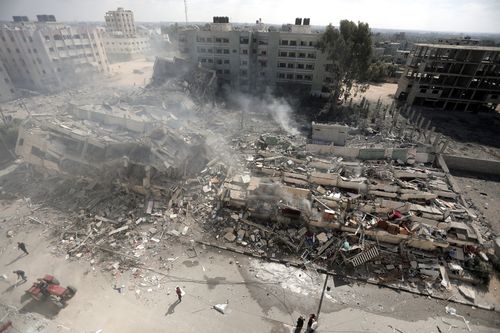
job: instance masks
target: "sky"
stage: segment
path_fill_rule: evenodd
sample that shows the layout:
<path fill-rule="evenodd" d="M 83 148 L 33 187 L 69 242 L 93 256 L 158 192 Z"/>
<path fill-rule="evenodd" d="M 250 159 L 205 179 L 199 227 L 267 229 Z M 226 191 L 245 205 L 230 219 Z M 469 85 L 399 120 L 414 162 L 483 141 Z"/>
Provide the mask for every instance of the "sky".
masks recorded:
<path fill-rule="evenodd" d="M 261 18 L 264 23 L 280 24 L 285 23 L 293 23 L 296 17 L 310 17 L 312 25 L 338 24 L 341 19 L 366 22 L 374 28 L 436 31 L 500 33 L 500 0 L 307 0 L 187 0 L 188 14 L 189 21 L 198 22 L 211 21 L 213 16 L 228 16 L 231 22 L 249 23 Z M 184 22 L 184 0 L 0 0 L 0 20 L 11 20 L 12 15 L 25 15 L 34 20 L 37 14 L 55 14 L 57 21 L 103 21 L 105 12 L 120 7 L 133 10 L 136 21 L 143 22 Z"/>

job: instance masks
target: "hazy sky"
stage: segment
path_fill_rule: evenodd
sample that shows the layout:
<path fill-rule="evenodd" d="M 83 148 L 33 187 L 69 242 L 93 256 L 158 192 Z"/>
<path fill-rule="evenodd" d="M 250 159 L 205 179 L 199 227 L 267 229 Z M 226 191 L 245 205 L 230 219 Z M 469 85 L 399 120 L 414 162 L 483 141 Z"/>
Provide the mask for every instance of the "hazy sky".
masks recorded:
<path fill-rule="evenodd" d="M 292 23 L 295 17 L 310 17 L 313 25 L 337 24 L 342 19 L 368 22 L 371 27 L 380 28 L 427 30 L 467 32 L 489 32 L 500 33 L 500 0 L 187 0 L 189 21 L 211 21 L 212 16 L 229 16 L 231 22 L 254 22 L 258 17 L 267 23 Z M 55 14 L 57 21 L 103 21 L 104 13 L 119 6 L 133 10 L 137 21 L 184 21 L 184 0 L 0 0 L 0 20 L 11 20 L 11 15 L 26 15 L 35 20 L 35 14 Z"/>

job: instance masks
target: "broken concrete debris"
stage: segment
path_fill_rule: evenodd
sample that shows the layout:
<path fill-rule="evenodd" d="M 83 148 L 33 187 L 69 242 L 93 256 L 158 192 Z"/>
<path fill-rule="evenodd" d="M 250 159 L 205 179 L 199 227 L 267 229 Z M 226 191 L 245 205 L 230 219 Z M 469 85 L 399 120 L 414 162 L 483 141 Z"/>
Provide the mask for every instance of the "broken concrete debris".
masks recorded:
<path fill-rule="evenodd" d="M 69 105 L 55 115 L 29 117 L 21 126 L 16 151 L 23 160 L 50 180 L 58 180 L 52 191 L 61 197 L 69 195 L 76 199 L 72 207 L 76 217 L 63 229 L 55 231 L 61 240 L 58 249 L 70 259 L 102 260 L 112 272 L 139 267 L 141 262 L 155 257 L 167 268 L 172 262 L 160 256 L 160 250 L 172 241 L 202 240 L 226 245 L 248 254 L 279 260 L 299 260 L 305 267 L 340 270 L 388 284 L 392 282 L 421 288 L 429 293 L 449 293 L 456 289 L 471 301 L 475 299 L 464 284 L 486 281 L 489 276 L 488 249 L 476 225 L 477 219 L 453 183 L 437 152 L 430 145 L 410 145 L 403 139 L 391 138 L 390 143 L 350 145 L 355 131 L 339 124 L 313 124 L 311 141 L 300 135 L 291 135 L 257 119 L 257 125 L 240 130 L 225 125 L 227 114 L 212 112 L 205 123 L 197 124 L 182 118 L 185 110 L 170 112 L 169 107 L 175 103 L 162 100 L 161 91 L 176 91 L 208 101 L 212 99 L 215 77 L 211 71 L 188 65 L 181 60 L 156 59 L 152 85 L 137 99 L 155 104 L 146 106 L 129 99 L 98 105 Z"/>

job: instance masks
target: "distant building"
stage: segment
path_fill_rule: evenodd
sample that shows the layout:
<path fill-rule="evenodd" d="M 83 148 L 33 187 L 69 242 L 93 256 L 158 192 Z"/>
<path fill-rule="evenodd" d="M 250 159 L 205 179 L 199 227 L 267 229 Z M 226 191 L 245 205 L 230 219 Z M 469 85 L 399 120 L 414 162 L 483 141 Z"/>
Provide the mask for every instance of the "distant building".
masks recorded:
<path fill-rule="evenodd" d="M 11 100 L 16 97 L 16 91 L 8 74 L 7 70 L 3 64 L 1 60 L 0 61 L 0 102 L 3 102 Z"/>
<path fill-rule="evenodd" d="M 43 18 L 41 22 L 29 22 L 24 19 L 9 23 L 0 27 L 0 58 L 12 82 L 15 87 L 46 92 L 53 92 L 69 86 L 74 86 L 101 73 L 110 72 L 100 33 L 95 27 L 83 26 L 74 27 L 52 21 L 52 16 L 48 21 Z"/>
<path fill-rule="evenodd" d="M 405 71 L 399 81 L 395 97 L 412 105 L 421 105 L 446 110 L 481 111 L 494 110 L 500 102 L 500 48 L 469 45 L 421 44 L 415 44 L 415 47 L 409 56 Z"/>
<path fill-rule="evenodd" d="M 260 21 L 251 27 L 239 30 L 233 28 L 227 17 L 214 17 L 213 23 L 202 29 L 188 29 L 178 33 L 179 48 L 182 54 L 193 63 L 198 63 L 202 66 L 216 71 L 219 83 L 224 84 L 243 91 L 262 91 L 268 87 L 277 88 L 295 88 L 299 91 L 318 95 L 327 90 L 325 84 L 329 82 L 330 76 L 325 69 L 327 64 L 326 57 L 316 46 L 322 34 L 312 31 L 309 19 L 296 19 L 295 24 L 284 25 L 281 30 L 273 31 Z"/>
<path fill-rule="evenodd" d="M 108 11 L 105 15 L 106 31 L 110 36 L 117 37 L 135 37 L 136 33 L 136 29 L 133 12 L 130 10 L 125 10 L 120 7 L 113 11 Z"/>
<path fill-rule="evenodd" d="M 133 12 L 130 10 L 125 10 L 121 7 L 114 11 L 108 11 L 105 16 L 106 28 L 106 35 L 104 39 L 104 43 L 108 57 L 111 62 L 126 61 L 141 57 L 150 52 L 151 49 L 149 36 L 138 36 L 137 29 L 134 20 Z"/>

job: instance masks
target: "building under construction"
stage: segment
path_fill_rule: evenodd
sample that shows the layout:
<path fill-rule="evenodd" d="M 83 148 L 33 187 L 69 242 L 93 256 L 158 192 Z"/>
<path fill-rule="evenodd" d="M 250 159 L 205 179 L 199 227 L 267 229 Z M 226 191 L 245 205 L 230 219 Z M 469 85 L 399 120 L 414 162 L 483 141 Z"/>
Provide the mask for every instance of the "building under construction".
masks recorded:
<path fill-rule="evenodd" d="M 396 98 L 405 101 L 411 105 L 420 105 L 445 110 L 480 111 L 495 110 L 500 101 L 500 48 L 470 45 L 420 44 L 416 44 L 408 60 L 405 71 L 399 82 Z"/>

